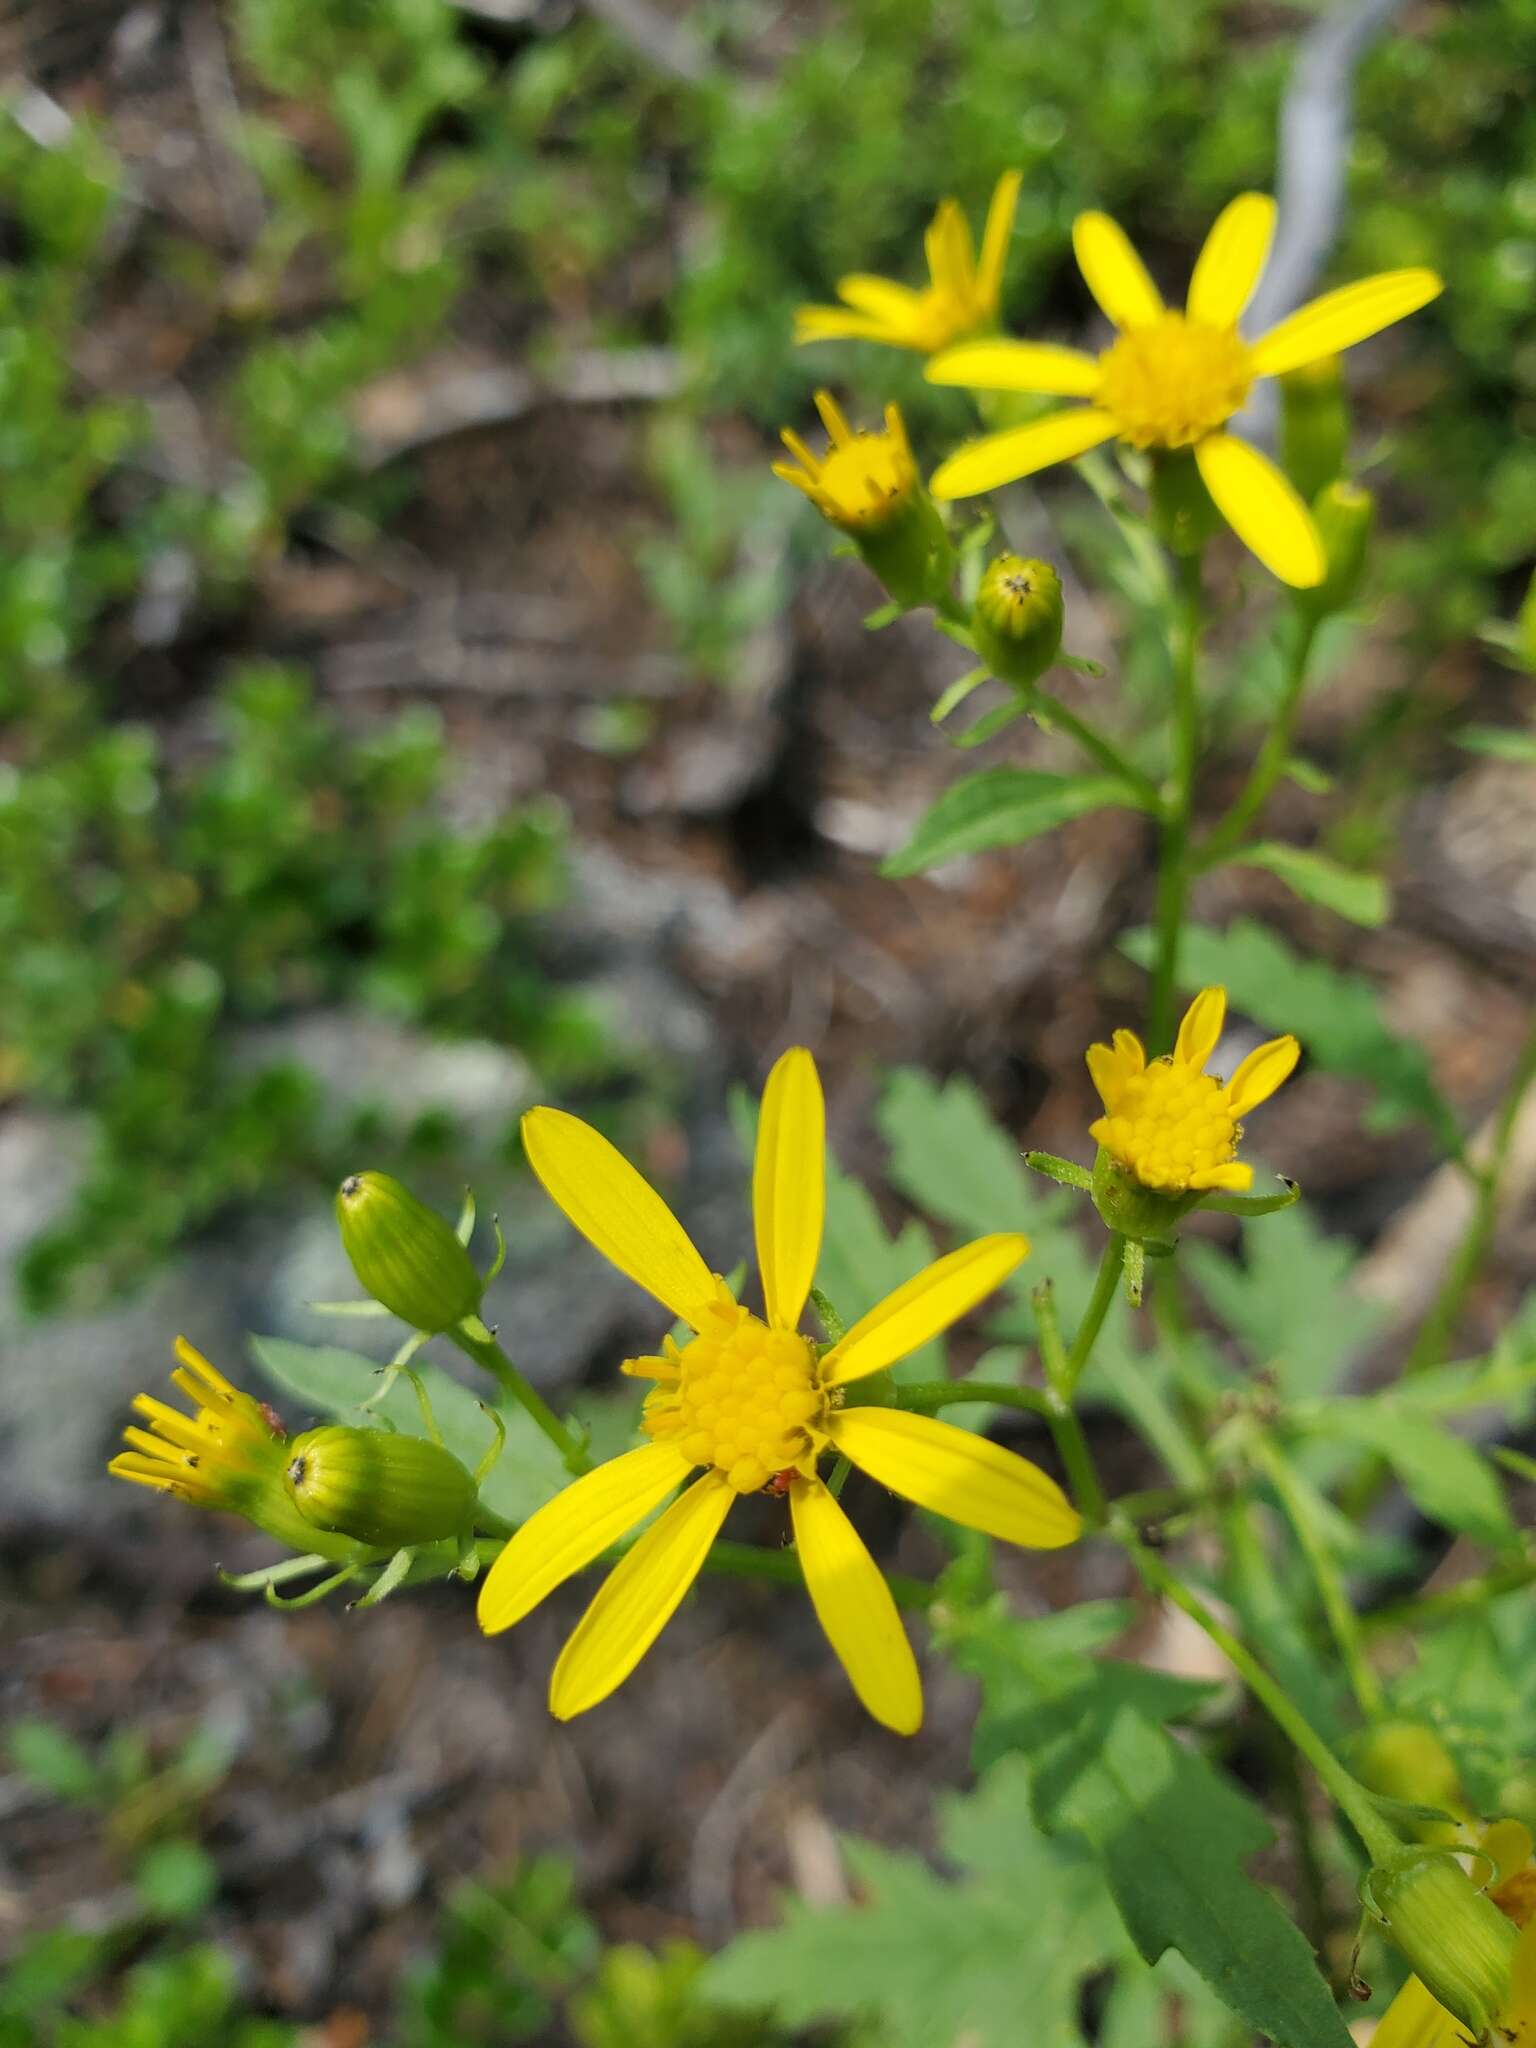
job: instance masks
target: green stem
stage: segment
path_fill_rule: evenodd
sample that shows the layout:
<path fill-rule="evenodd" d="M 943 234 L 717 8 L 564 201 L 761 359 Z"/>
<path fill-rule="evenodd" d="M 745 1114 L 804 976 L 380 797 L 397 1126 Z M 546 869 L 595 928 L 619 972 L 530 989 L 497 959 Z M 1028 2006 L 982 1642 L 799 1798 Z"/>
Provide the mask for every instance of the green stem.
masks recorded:
<path fill-rule="evenodd" d="M 1297 608 L 1282 693 L 1259 752 L 1246 780 L 1229 810 L 1196 850 L 1192 867 L 1199 873 L 1223 860 L 1240 845 L 1251 823 L 1261 812 L 1290 759 L 1296 722 L 1321 617 L 1314 610 Z"/>
<path fill-rule="evenodd" d="M 1198 555 L 1178 559 L 1179 585 L 1172 619 L 1173 745 L 1171 792 L 1163 808 L 1155 926 L 1156 942 L 1150 1008 L 1150 1048 L 1157 1053 L 1171 1048 L 1179 950 L 1190 878 L 1188 850 L 1200 745 L 1200 720 L 1197 667 L 1202 615 L 1201 567 Z"/>
<path fill-rule="evenodd" d="M 1077 1377 L 1105 1318 L 1102 1308 L 1095 1316 L 1097 1289 L 1072 1354 L 1081 1350 L 1082 1357 L 1075 1370 L 1063 1344 L 1052 1284 L 1048 1279 L 1032 1291 L 1041 1355 L 1049 1385 L 1048 1418 L 1053 1437 L 1067 1473 L 1074 1501 L 1089 1527 L 1102 1527 L 1106 1514 L 1105 1497 L 1088 1442 L 1071 1402 Z"/>
<path fill-rule="evenodd" d="M 494 1537 L 503 1542 L 516 1533 L 518 1525 L 497 1514 L 482 1502 L 478 1502 L 474 1514 L 474 1527 L 476 1532 Z"/>
<path fill-rule="evenodd" d="M 720 1539 L 712 1547 L 702 1568 L 711 1573 L 803 1588 L 804 1576 L 796 1552 Z M 885 1573 L 886 1580 L 898 1605 L 918 1612 L 932 1605 L 938 1595 L 935 1587 L 921 1580 L 899 1573 Z M 501 1538 L 478 1538 L 475 1548 L 483 1566 L 493 1563 L 503 1547 Z M 630 1545 L 621 1545 L 602 1554 L 593 1564 L 610 1565 L 618 1562 Z"/>
<path fill-rule="evenodd" d="M 1070 1401 L 1082 1372 L 1088 1361 L 1114 1299 L 1123 1267 L 1125 1240 L 1119 1233 L 1111 1232 L 1102 1253 L 1093 1292 L 1069 1355 L 1066 1359 L 1061 1388 L 1063 1398 Z"/>
<path fill-rule="evenodd" d="M 1366 1721 L 1378 1720 L 1386 1710 L 1383 1689 L 1366 1655 L 1359 1623 L 1336 1562 L 1321 1539 L 1290 1465 L 1268 1437 L 1256 1431 L 1245 1440 L 1255 1463 L 1267 1478 L 1288 1519 L 1310 1569 L 1360 1711 Z"/>
<path fill-rule="evenodd" d="M 1379 1608 L 1362 1617 L 1361 1626 L 1370 1634 L 1397 1628 L 1406 1628 L 1473 1610 L 1536 1583 L 1536 1558 L 1503 1567 L 1440 1591 L 1418 1594 Z"/>
<path fill-rule="evenodd" d="M 1477 1172 L 1477 1190 L 1472 1218 L 1438 1294 L 1418 1332 L 1402 1371 L 1405 1377 L 1442 1363 L 1468 1294 L 1487 1257 L 1497 1222 L 1499 1196 L 1521 1106 L 1536 1076 L 1536 1031 L 1534 1027 L 1523 1047 L 1501 1108 L 1487 1160 Z"/>
<path fill-rule="evenodd" d="M 969 1403 L 989 1403 L 1017 1408 L 1048 1419 L 1052 1411 L 1049 1397 L 1041 1391 L 1008 1383 L 946 1380 L 898 1386 L 895 1404 L 905 1410 L 931 1412 L 944 1406 Z"/>
<path fill-rule="evenodd" d="M 1041 714 L 1050 724 L 1066 733 L 1102 767 L 1134 788 L 1148 810 L 1155 816 L 1161 814 L 1161 799 L 1155 783 L 1095 728 L 1075 714 L 1064 703 L 1035 683 L 1028 691 L 1031 712 Z"/>
<path fill-rule="evenodd" d="M 1145 1584 L 1184 1611 L 1223 1653 L 1249 1689 L 1293 1745 L 1308 1760 L 1334 1802 L 1355 1827 L 1373 1864 L 1381 1864 L 1404 1845 L 1387 1824 L 1368 1792 L 1347 1771 L 1278 1684 L 1252 1653 L 1124 1522 L 1117 1522 L 1112 1530 L 1128 1552 Z"/>
<path fill-rule="evenodd" d="M 494 1377 L 504 1390 L 519 1404 L 560 1453 L 567 1470 L 578 1478 L 594 1467 L 578 1434 L 566 1426 L 522 1375 L 490 1332 L 482 1339 L 473 1334 L 462 1324 L 445 1333 L 462 1352 Z"/>

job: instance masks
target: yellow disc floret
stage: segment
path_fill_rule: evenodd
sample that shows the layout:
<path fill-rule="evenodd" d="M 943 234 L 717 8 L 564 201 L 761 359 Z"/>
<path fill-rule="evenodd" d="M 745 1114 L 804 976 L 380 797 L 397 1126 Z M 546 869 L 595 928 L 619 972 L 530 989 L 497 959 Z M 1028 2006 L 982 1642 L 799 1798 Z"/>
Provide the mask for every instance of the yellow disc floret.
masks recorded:
<path fill-rule="evenodd" d="M 1255 377 L 1252 355 L 1234 327 L 1218 327 L 1169 310 L 1147 324 L 1127 330 L 1100 357 L 1101 379 L 1095 402 L 1114 417 L 1119 436 L 1136 447 L 1173 449 L 1192 446 L 1216 430 L 1244 406 Z"/>
<path fill-rule="evenodd" d="M 771 1327 L 737 1303 L 722 1284 L 698 1334 L 681 1347 L 668 1337 L 662 1356 L 628 1361 L 625 1369 L 661 1382 L 647 1402 L 642 1425 L 652 1438 L 673 1443 L 696 1465 L 714 1467 L 739 1494 L 759 1491 L 776 1475 L 792 1469 L 810 1478 L 827 1437 L 823 1426 L 830 1402 L 819 1380 L 815 1347 L 796 1332 Z"/>
<path fill-rule="evenodd" d="M 1106 1114 L 1090 1125 L 1090 1135 L 1143 1186 L 1158 1193 L 1177 1194 L 1195 1190 L 1242 1190 L 1252 1185 L 1252 1167 L 1236 1159 L 1242 1116 L 1277 1090 L 1295 1067 L 1301 1048 L 1290 1034 L 1260 1046 L 1243 1060 L 1228 1083 L 1203 1071 L 1219 1040 L 1225 1019 L 1226 991 L 1216 987 L 1200 992 L 1183 1019 L 1174 1052 L 1148 1064 L 1142 1043 L 1131 1031 L 1116 1031 L 1111 1045 L 1095 1044 L 1086 1057 Z"/>

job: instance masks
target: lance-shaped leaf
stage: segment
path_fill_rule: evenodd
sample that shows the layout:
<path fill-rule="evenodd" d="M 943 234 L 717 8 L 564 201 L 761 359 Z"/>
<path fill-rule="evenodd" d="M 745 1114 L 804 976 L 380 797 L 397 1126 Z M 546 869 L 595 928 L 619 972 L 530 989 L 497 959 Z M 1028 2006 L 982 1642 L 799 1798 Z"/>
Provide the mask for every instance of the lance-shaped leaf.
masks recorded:
<path fill-rule="evenodd" d="M 1003 766 L 984 770 L 952 784 L 919 824 L 908 844 L 884 863 L 882 873 L 896 877 L 914 874 L 965 854 L 1022 843 L 1049 831 L 1068 820 L 1102 808 L 1143 808 L 1138 793 L 1118 777 L 1103 774 L 1070 776 Z M 1002 707 L 1012 715 L 1018 706 Z"/>

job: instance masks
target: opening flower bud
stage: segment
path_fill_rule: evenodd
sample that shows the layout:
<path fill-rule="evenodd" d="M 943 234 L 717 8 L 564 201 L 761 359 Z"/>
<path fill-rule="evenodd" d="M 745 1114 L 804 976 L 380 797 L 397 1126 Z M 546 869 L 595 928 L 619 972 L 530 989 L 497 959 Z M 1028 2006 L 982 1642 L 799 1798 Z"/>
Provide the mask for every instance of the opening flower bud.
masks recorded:
<path fill-rule="evenodd" d="M 367 1293 L 416 1330 L 436 1334 L 454 1327 L 479 1308 L 484 1282 L 449 1225 L 389 1175 L 371 1171 L 350 1175 L 341 1185 L 335 1204 L 342 1243 L 358 1279 Z"/>
<path fill-rule="evenodd" d="M 773 464 L 774 473 L 804 492 L 824 518 L 847 534 L 892 598 L 906 608 L 936 603 L 948 590 L 953 570 L 953 548 L 942 520 L 920 480 L 898 407 L 886 407 L 884 431 L 854 431 L 829 393 L 821 390 L 814 398 L 831 443 L 825 455 L 818 458 L 798 435 L 786 428 L 781 436 L 796 462 Z"/>
<path fill-rule="evenodd" d="M 331 1425 L 309 1431 L 291 1441 L 285 1479 L 290 1499 L 308 1524 L 377 1547 L 398 1547 L 441 1540 L 464 1533 L 470 1527 L 477 1499 L 476 1481 L 458 1459 L 441 1446 L 426 1439 L 386 1431 Z"/>
<path fill-rule="evenodd" d="M 1335 481 L 1326 486 L 1313 501 L 1312 512 L 1328 566 L 1322 582 L 1296 593 L 1297 605 L 1322 617 L 1347 608 L 1356 598 L 1363 578 L 1375 515 L 1375 499 L 1368 490 L 1345 481 Z"/>
<path fill-rule="evenodd" d="M 1429 1993 L 1479 2039 L 1493 2026 L 1509 2000 L 1512 1964 L 1519 1938 L 1515 1927 L 1447 1852 L 1410 1848 L 1368 1873 L 1364 1896 Z"/>
<path fill-rule="evenodd" d="M 1364 1732 L 1353 1752 L 1352 1764 L 1356 1777 L 1372 1791 L 1405 1804 L 1437 1808 L 1459 1817 L 1468 1811 L 1458 1767 L 1433 1729 L 1421 1722 L 1398 1718 L 1377 1723 Z M 1424 1841 L 1450 1841 L 1456 1834 L 1452 1823 L 1425 1821 L 1414 1829 Z"/>
<path fill-rule="evenodd" d="M 1327 356 L 1287 373 L 1280 379 L 1281 393 L 1280 455 L 1283 467 L 1302 496 L 1310 502 L 1340 475 L 1348 444 L 1349 416 L 1336 356 Z"/>
<path fill-rule="evenodd" d="M 1054 663 L 1060 652 L 1064 621 L 1064 601 L 1059 577 L 1051 563 L 1006 553 L 994 559 L 985 571 L 978 591 L 971 622 L 974 646 L 994 675 L 1023 687 L 1034 683 Z"/>

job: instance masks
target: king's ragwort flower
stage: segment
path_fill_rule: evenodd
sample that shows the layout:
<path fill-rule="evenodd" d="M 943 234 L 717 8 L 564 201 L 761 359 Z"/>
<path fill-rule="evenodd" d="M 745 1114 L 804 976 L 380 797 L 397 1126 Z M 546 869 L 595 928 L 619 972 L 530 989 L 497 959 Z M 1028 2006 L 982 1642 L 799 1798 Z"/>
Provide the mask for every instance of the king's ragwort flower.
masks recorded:
<path fill-rule="evenodd" d="M 1210 498 L 1246 546 L 1283 582 L 1307 588 L 1323 579 L 1326 559 L 1307 506 L 1280 470 L 1249 443 L 1226 431 L 1226 423 L 1245 406 L 1257 379 L 1284 374 L 1358 343 L 1425 305 L 1443 289 L 1435 273 L 1419 266 L 1383 273 L 1326 293 L 1250 343 L 1237 326 L 1266 261 L 1276 216 L 1273 199 L 1250 192 L 1232 201 L 1217 219 L 1197 260 L 1184 312 L 1168 309 L 1122 230 L 1104 213 L 1087 212 L 1073 223 L 1074 250 L 1088 288 L 1119 335 L 1099 356 L 1066 347 L 1000 339 L 973 341 L 945 351 L 928 364 L 925 374 L 936 383 L 1082 399 L 1087 403 L 967 444 L 940 467 L 931 484 L 939 498 L 969 497 L 1079 456 L 1112 437 L 1153 452 L 1191 450 Z"/>
<path fill-rule="evenodd" d="M 1094 1044 L 1085 1057 L 1106 1113 L 1090 1126 L 1090 1135 L 1145 1188 L 1168 1196 L 1207 1190 L 1242 1191 L 1252 1186 L 1253 1168 L 1235 1157 L 1244 1115 L 1274 1093 L 1292 1073 L 1300 1054 L 1299 1042 L 1289 1034 L 1259 1046 L 1242 1061 L 1228 1083 L 1203 1071 L 1221 1037 L 1226 1011 L 1226 990 L 1216 987 L 1200 991 L 1182 1021 L 1173 1053 L 1149 1062 L 1142 1041 L 1128 1029 L 1114 1032 L 1112 1045 Z"/>
<path fill-rule="evenodd" d="M 827 339 L 863 339 L 929 354 L 996 326 L 1004 265 L 1021 183 L 1021 174 L 1011 170 L 998 179 L 990 202 L 978 262 L 968 222 L 955 199 L 942 201 L 924 237 L 931 282 L 923 291 L 867 273 L 844 276 L 836 285 L 842 307 L 810 305 L 796 309 L 795 338 L 798 344 Z"/>
<path fill-rule="evenodd" d="M 1498 1946 L 1479 1974 L 1483 1943 L 1465 1940 L 1458 1915 L 1442 1913 L 1421 1939 L 1443 1951 L 1425 1963 L 1426 1972 L 1460 2009 L 1453 2012 L 1417 1973 L 1408 1977 L 1372 2035 L 1372 2048 L 1468 2048 L 1468 2026 L 1483 2026 L 1478 2040 L 1504 2048 L 1527 2048 L 1536 2037 L 1536 1876 L 1530 1832 L 1518 1821 L 1501 1820 L 1484 1830 L 1477 1857 L 1490 1868 L 1490 1881 L 1484 1897 L 1517 1931 L 1507 1951 Z M 1464 1983 L 1484 1991 L 1482 2003 L 1467 2004 Z"/>
<path fill-rule="evenodd" d="M 651 1294 L 693 1334 L 622 1368 L 655 1383 L 642 1420 L 649 1442 L 576 1481 L 525 1523 L 492 1566 L 479 1597 L 479 1621 L 489 1633 L 509 1627 L 698 1474 L 611 1571 L 563 1650 L 551 1678 L 550 1709 L 566 1719 L 600 1703 L 628 1676 L 685 1596 L 736 1497 L 766 1489 L 787 1495 L 796 1548 L 816 1612 L 859 1697 L 876 1718 L 903 1734 L 920 1726 L 922 1707 L 918 1670 L 888 1586 L 817 1467 L 825 1452 L 840 1453 L 884 1485 L 952 1520 L 1027 1547 L 1058 1547 L 1076 1538 L 1081 1520 L 1054 1482 L 1035 1466 L 981 1437 L 927 1416 L 874 1405 L 843 1406 L 845 1390 L 914 1352 L 996 1288 L 1027 1254 L 1027 1240 L 1013 1233 L 983 1237 L 942 1258 L 892 1293 L 824 1350 L 799 1329 L 819 1259 L 825 1203 L 824 1104 L 813 1058 L 797 1047 L 776 1062 L 762 1099 L 753 1176 L 753 1213 L 765 1315 L 751 1313 L 709 1267 L 660 1197 L 602 1136 L 579 1119 L 548 1107 L 529 1111 L 522 1126 L 532 1168 L 569 1219 L 611 1263 Z"/>

